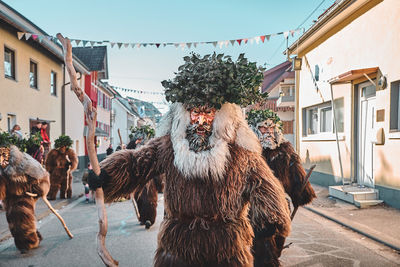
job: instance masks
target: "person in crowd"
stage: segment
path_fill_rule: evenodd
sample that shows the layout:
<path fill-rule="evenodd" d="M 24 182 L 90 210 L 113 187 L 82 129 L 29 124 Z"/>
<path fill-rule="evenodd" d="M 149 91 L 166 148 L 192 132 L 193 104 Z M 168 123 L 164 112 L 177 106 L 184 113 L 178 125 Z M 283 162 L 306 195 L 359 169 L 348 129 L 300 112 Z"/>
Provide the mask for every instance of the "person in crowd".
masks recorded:
<path fill-rule="evenodd" d="M 86 170 L 84 172 L 82 178 L 82 182 L 84 186 L 85 199 L 86 203 L 89 203 L 89 195 L 91 192 L 92 196 L 92 200 L 94 198 L 94 194 L 93 190 L 90 190 L 88 182 L 89 171 L 92 170 L 92 167 L 90 163 L 89 163 Z"/>
<path fill-rule="evenodd" d="M 51 146 L 51 142 L 49 137 L 47 133 L 48 122 L 44 122 L 42 123 L 41 132 L 41 136 L 43 140 L 42 143 L 44 149 L 43 158 L 45 161 Z"/>
<path fill-rule="evenodd" d="M 11 132 L 12 135 L 16 137 L 18 138 L 16 139 L 22 140 L 23 138 L 23 136 L 21 132 L 21 127 L 17 124 L 15 124 L 12 129 Z"/>

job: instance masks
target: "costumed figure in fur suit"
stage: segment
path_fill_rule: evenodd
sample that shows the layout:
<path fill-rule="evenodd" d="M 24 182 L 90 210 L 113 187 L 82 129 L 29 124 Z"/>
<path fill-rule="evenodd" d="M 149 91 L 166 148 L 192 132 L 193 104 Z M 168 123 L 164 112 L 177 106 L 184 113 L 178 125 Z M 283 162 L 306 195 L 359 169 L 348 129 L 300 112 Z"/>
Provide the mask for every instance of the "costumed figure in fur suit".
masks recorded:
<path fill-rule="evenodd" d="M 136 201 L 139 213 L 139 217 L 138 219 L 141 225 L 145 225 L 146 229 L 148 229 L 154 224 L 156 217 L 157 213 L 157 209 L 158 193 L 162 186 L 161 176 L 157 176 L 150 180 L 144 187 L 141 191 L 136 191 L 133 195 L 135 201 Z M 136 149 L 142 146 L 152 138 L 154 137 L 155 133 L 154 129 L 148 125 L 144 125 L 140 127 L 135 127 L 131 129 L 131 136 L 132 141 L 128 144 L 127 149 Z"/>
<path fill-rule="evenodd" d="M 103 187 L 105 201 L 110 202 L 142 188 L 151 179 L 165 172 L 165 216 L 160 228 L 154 263 L 155 267 L 212 266 L 249 267 L 254 265 L 252 251 L 253 239 L 265 241 L 265 248 L 271 256 L 263 262 L 268 266 L 278 266 L 280 254 L 290 230 L 290 216 L 283 187 L 263 159 L 259 140 L 249 127 L 239 105 L 245 106 L 261 99 L 258 89 L 263 79 L 262 69 L 250 62 L 241 54 L 236 62 L 227 56 L 214 54 L 201 57 L 193 54 L 184 58 L 184 63 L 173 80 L 163 81 L 167 100 L 173 103 L 160 123 L 156 137 L 138 149 L 118 151 L 108 157 L 100 163 L 101 171 L 96 175 L 93 171 L 89 176 L 89 183 L 92 188 Z"/>
<path fill-rule="evenodd" d="M 50 190 L 48 196 L 48 200 L 55 200 L 57 195 L 58 191 L 60 191 L 60 198 L 63 199 L 72 197 L 72 180 L 73 178 L 71 172 L 77 168 L 78 163 L 78 159 L 76 154 L 74 150 L 70 148 L 73 142 L 70 137 L 65 135 L 61 135 L 55 142 L 55 148 L 50 151 L 47 156 L 45 165 L 47 170 L 50 174 Z"/>
<path fill-rule="evenodd" d="M 42 238 L 36 227 L 35 209 L 36 201 L 41 197 L 46 195 L 49 189 L 49 175 L 39 162 L 26 153 L 20 151 L 16 146 L 6 142 L 4 138 L 0 138 L 0 200 L 4 200 L 7 221 L 16 246 L 23 254 L 31 249 L 38 247 Z M 5 136 L 3 133 L 1 137 Z"/>
<path fill-rule="evenodd" d="M 254 131 L 260 140 L 263 150 L 263 155 L 268 165 L 283 185 L 286 193 L 290 196 L 292 203 L 294 207 L 302 206 L 310 203 L 316 196 L 316 195 L 309 181 L 304 185 L 306 178 L 306 172 L 302 166 L 300 157 L 298 156 L 290 142 L 283 137 L 282 128 L 282 124 L 280 119 L 274 111 L 266 109 L 268 110 L 251 110 L 248 114 L 248 121 Z"/>

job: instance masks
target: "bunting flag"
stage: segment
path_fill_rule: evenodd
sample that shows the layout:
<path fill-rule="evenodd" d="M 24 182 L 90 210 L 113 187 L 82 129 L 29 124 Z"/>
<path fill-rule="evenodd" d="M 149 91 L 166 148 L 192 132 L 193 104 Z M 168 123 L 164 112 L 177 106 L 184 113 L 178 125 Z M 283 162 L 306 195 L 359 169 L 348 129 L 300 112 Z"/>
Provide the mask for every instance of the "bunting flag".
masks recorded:
<path fill-rule="evenodd" d="M 239 46 L 247 44 L 259 44 L 260 42 L 265 43 L 265 40 L 269 41 L 271 37 L 281 35 L 283 35 L 285 39 L 290 37 L 288 36 L 294 37 L 294 33 L 304 33 L 304 28 L 297 28 L 299 29 L 288 30 L 288 31 L 269 34 L 246 38 L 241 38 L 229 40 L 210 41 L 194 42 L 182 42 L 172 43 L 168 42 L 146 43 L 126 43 L 103 40 L 105 41 L 99 41 L 76 39 L 69 39 L 73 42 L 75 42 L 76 46 L 82 45 L 84 47 L 89 43 L 91 48 L 97 45 L 105 45 L 109 44 L 113 48 L 116 44 L 119 49 L 124 48 L 129 48 L 152 47 L 161 48 L 159 47 L 175 46 L 175 48 L 181 47 L 183 51 L 186 47 L 190 50 L 192 47 L 196 48 L 199 44 L 203 45 L 207 44 L 207 45 L 211 44 L 215 47 L 219 46 L 221 50 L 224 46 L 228 47 L 229 45 L 234 46 L 236 42 Z M 18 38 L 20 41 L 25 35 L 25 41 L 30 39 L 41 42 L 45 39 L 54 42 L 58 42 L 56 37 L 35 33 L 21 32 L 17 32 Z"/>
<path fill-rule="evenodd" d="M 155 92 L 139 90 L 124 88 L 116 86 L 111 86 L 113 89 L 125 92 L 128 92 L 142 94 L 159 95 L 164 95 L 164 92 Z"/>

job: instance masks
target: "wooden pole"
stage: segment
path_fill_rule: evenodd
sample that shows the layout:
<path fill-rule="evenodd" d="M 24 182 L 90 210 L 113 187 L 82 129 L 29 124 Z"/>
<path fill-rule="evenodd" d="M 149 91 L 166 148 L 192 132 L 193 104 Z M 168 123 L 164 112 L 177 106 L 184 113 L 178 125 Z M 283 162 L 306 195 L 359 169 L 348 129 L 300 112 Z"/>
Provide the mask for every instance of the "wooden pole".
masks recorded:
<path fill-rule="evenodd" d="M 71 88 L 83 105 L 86 121 L 88 125 L 87 146 L 89 159 L 93 169 L 93 171 L 96 175 L 100 175 L 101 169 L 98 161 L 94 143 L 97 114 L 95 107 L 93 107 L 90 99 L 81 89 L 78 84 L 76 71 L 73 66 L 72 55 L 72 46 L 70 41 L 68 38 L 64 38 L 59 32 L 57 36 L 63 47 L 65 65 L 70 76 Z M 107 266 L 118 266 L 118 261 L 114 260 L 106 248 L 105 242 L 108 226 L 106 209 L 104 203 L 104 193 L 102 187 L 96 189 L 95 194 L 96 205 L 98 213 L 99 225 L 99 231 L 97 235 L 97 251 L 104 264 Z"/>

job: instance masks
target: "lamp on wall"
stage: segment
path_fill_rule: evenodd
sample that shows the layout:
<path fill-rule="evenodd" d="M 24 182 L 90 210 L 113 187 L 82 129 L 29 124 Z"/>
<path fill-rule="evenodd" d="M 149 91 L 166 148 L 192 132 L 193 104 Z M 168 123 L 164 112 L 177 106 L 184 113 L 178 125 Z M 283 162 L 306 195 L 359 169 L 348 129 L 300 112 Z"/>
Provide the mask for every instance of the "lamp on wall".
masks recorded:
<path fill-rule="evenodd" d="M 301 70 L 302 60 L 303 59 L 299 58 L 297 56 L 293 58 L 292 61 L 292 71 L 294 71 Z"/>

